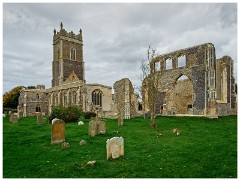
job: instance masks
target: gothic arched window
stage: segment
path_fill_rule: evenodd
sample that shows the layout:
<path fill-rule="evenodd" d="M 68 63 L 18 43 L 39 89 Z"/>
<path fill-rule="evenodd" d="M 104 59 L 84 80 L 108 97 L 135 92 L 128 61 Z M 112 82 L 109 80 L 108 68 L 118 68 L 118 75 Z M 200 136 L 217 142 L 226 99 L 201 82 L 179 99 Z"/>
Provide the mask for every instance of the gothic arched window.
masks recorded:
<path fill-rule="evenodd" d="M 94 90 L 92 93 L 92 101 L 93 105 L 97 105 L 102 106 L 102 92 L 99 90 Z"/>

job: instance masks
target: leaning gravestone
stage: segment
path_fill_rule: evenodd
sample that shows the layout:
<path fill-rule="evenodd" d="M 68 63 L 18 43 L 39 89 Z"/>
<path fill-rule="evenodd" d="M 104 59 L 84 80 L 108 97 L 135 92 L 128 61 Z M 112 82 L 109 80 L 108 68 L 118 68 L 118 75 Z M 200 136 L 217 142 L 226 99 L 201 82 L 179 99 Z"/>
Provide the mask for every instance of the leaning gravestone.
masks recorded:
<path fill-rule="evenodd" d="M 54 118 L 56 119 L 52 120 L 52 130 L 51 143 L 54 144 L 60 143 L 65 141 L 65 122 L 63 120 L 59 119 Z"/>
<path fill-rule="evenodd" d="M 106 141 L 107 158 L 108 160 L 111 156 L 114 159 L 124 155 L 124 139 L 121 137 L 114 137 L 109 140 Z"/>
<path fill-rule="evenodd" d="M 42 125 L 43 123 L 43 117 L 41 112 L 37 112 L 36 114 L 37 118 L 37 121 L 38 125 Z"/>

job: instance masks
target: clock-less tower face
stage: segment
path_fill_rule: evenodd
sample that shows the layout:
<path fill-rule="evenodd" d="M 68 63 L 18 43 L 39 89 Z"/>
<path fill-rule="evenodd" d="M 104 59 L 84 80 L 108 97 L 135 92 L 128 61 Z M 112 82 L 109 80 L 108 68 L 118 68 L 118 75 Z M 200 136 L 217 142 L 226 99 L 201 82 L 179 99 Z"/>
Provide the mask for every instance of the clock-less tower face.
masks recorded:
<path fill-rule="evenodd" d="M 61 25 L 60 30 L 61 31 L 57 32 L 54 29 L 53 44 L 53 52 L 52 73 L 52 77 L 53 75 L 52 83 L 52 87 L 60 85 L 68 78 L 73 71 L 77 75 L 78 79 L 83 81 L 84 82 L 85 82 L 84 71 L 83 50 L 82 36 L 82 32 L 81 29 L 78 35 L 76 35 L 72 32 L 68 32 L 64 29 L 62 27 L 62 23 Z"/>

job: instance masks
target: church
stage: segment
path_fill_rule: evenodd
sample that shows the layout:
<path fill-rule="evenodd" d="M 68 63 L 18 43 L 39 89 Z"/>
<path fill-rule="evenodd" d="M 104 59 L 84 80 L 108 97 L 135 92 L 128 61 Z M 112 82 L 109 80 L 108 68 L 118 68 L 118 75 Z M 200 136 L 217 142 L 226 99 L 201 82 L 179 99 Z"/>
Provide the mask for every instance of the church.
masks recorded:
<path fill-rule="evenodd" d="M 156 77 L 155 85 L 157 88 L 157 94 L 153 99 L 156 109 L 155 114 L 165 116 L 200 116 L 214 118 L 228 115 L 237 114 L 237 87 L 233 73 L 233 61 L 231 57 L 225 56 L 219 59 L 216 58 L 215 47 L 211 42 L 200 45 L 178 50 L 166 54 L 160 55 L 151 60 L 150 66 L 151 70 L 150 77 Z M 52 80 L 52 87 L 46 90 L 44 85 L 37 85 L 36 89 L 22 89 L 20 93 L 18 109 L 18 117 L 34 116 L 38 111 L 44 115 L 48 115 L 52 112 L 53 108 L 60 105 L 66 107 L 70 105 L 77 105 L 85 112 L 96 112 L 100 117 L 113 118 L 122 117 L 120 118 L 129 119 L 142 114 L 149 114 L 150 110 L 150 99 L 153 95 L 147 85 L 147 77 L 142 84 L 143 91 L 142 100 L 142 112 L 138 111 L 139 106 L 138 95 L 134 93 L 133 85 L 128 78 L 124 78 L 115 82 L 113 86 L 114 90 L 114 94 L 112 94 L 112 87 L 96 83 L 92 84 L 88 84 L 85 77 L 85 64 L 83 56 L 83 38 L 81 28 L 77 35 L 72 32 L 66 32 L 61 22 L 59 33 L 54 28 L 53 43 Z"/>
<path fill-rule="evenodd" d="M 81 28 L 77 35 L 72 32 L 68 32 L 63 28 L 63 24 L 61 22 L 59 33 L 54 28 L 53 43 L 52 77 L 52 87 L 46 90 L 44 85 L 37 85 L 35 89 L 22 89 L 20 93 L 18 109 L 18 113 L 19 117 L 34 116 L 36 112 L 40 112 L 44 115 L 49 115 L 55 106 L 62 106 L 66 107 L 70 105 L 77 105 L 85 112 L 98 112 L 99 116 L 103 117 L 114 118 L 118 117 L 120 113 L 123 118 L 128 119 L 136 116 L 138 109 L 138 96 L 134 92 L 131 81 L 127 78 L 120 80 L 115 83 L 115 93 L 112 95 L 112 87 L 107 86 L 96 83 L 90 84 L 87 83 L 85 77 L 85 64 L 83 56 L 83 43 L 82 32 Z M 121 110 L 118 109 L 120 104 L 121 106 Z M 117 88 L 121 86 L 121 89 Z"/>

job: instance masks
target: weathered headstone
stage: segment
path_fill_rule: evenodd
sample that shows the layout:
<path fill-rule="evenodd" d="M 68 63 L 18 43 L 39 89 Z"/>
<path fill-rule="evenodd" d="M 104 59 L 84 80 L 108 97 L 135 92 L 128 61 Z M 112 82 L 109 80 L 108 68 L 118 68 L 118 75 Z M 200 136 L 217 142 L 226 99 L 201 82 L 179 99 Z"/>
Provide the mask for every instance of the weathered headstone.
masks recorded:
<path fill-rule="evenodd" d="M 177 135 L 178 137 L 180 134 L 180 132 L 178 128 L 174 128 L 176 129 L 173 129 L 173 134 Z"/>
<path fill-rule="evenodd" d="M 52 130 L 51 143 L 54 144 L 60 143 L 65 141 L 65 122 L 63 120 L 59 119 L 56 119 L 55 117 L 54 122 L 52 119 L 53 124 L 52 122 Z"/>
<path fill-rule="evenodd" d="M 123 126 L 123 120 L 121 116 L 119 116 L 118 119 L 118 126 Z"/>
<path fill-rule="evenodd" d="M 79 143 L 80 146 L 85 145 L 86 145 L 86 141 L 85 140 L 81 140 Z"/>
<path fill-rule="evenodd" d="M 18 114 L 18 118 L 22 118 L 23 116 L 23 112 L 20 111 Z"/>
<path fill-rule="evenodd" d="M 89 122 L 89 125 L 88 134 L 93 137 L 96 135 L 103 134 L 107 133 L 106 132 L 106 127 L 105 122 L 99 120 L 101 119 L 98 117 L 95 118 L 91 118 L 93 119 Z"/>
<path fill-rule="evenodd" d="M 62 149 L 66 149 L 70 147 L 70 144 L 66 142 L 63 142 L 62 145 L 61 149 L 62 147 Z"/>
<path fill-rule="evenodd" d="M 36 114 L 37 118 L 37 121 L 38 125 L 42 125 L 43 121 L 43 117 L 41 112 L 37 112 Z"/>
<path fill-rule="evenodd" d="M 83 121 L 79 121 L 78 124 L 80 126 L 84 125 L 84 122 Z"/>
<path fill-rule="evenodd" d="M 3 113 L 3 117 L 6 117 L 5 113 L 4 115 Z"/>
<path fill-rule="evenodd" d="M 91 120 L 89 123 L 89 128 L 88 132 L 90 136 L 95 137 L 93 136 L 97 135 L 97 121 L 95 120 Z"/>
<path fill-rule="evenodd" d="M 105 122 L 101 121 L 99 121 L 98 125 L 97 123 L 98 130 L 97 128 L 98 134 L 105 134 L 106 133 L 106 129 Z"/>
<path fill-rule="evenodd" d="M 112 138 L 107 140 L 106 142 L 107 158 L 108 160 L 111 156 L 114 159 L 124 155 L 124 139 L 121 137 L 114 137 Z"/>
<path fill-rule="evenodd" d="M 18 116 L 15 114 L 10 114 L 9 121 L 13 123 L 18 123 Z"/>

